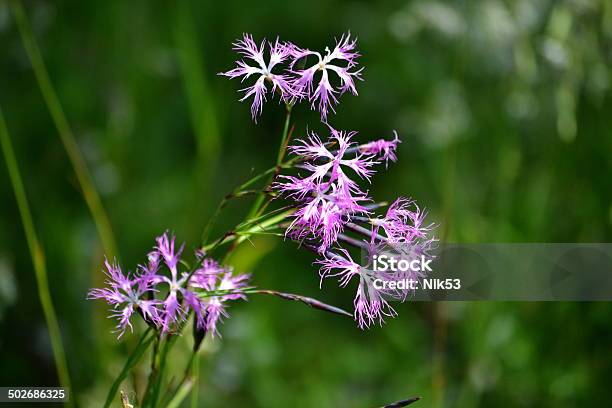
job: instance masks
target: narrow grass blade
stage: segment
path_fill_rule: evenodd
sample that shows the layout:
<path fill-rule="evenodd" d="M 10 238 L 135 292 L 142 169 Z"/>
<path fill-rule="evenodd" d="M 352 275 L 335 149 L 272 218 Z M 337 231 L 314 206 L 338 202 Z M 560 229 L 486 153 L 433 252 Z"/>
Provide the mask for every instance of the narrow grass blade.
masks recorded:
<path fill-rule="evenodd" d="M 106 254 L 110 260 L 118 256 L 116 243 L 109 220 L 85 162 L 51 81 L 27 17 L 20 0 L 11 0 L 10 3 L 23 44 L 31 64 L 40 89 L 76 175 L 84 197 L 93 218 Z"/>
<path fill-rule="evenodd" d="M 149 378 L 149 390 L 143 402 L 143 407 L 157 408 L 159 400 L 164 378 L 166 368 L 167 358 L 172 348 L 176 342 L 179 336 L 177 335 L 168 338 L 163 344 L 160 352 L 157 357 L 158 361 L 156 365 L 156 369 Z"/>
<path fill-rule="evenodd" d="M 332 313 L 346 316 L 353 317 L 352 314 L 340 308 L 326 304 L 317 300 L 312 298 L 294 294 L 279 292 L 271 290 L 256 290 L 251 293 L 266 294 L 276 296 L 286 300 L 297 301 L 304 303 L 310 307 Z"/>
<path fill-rule="evenodd" d="M 174 27 L 174 34 L 183 81 L 192 123 L 195 132 L 198 151 L 203 162 L 212 165 L 217 159 L 220 146 L 220 140 L 214 101 L 210 91 L 208 82 L 204 75 L 205 71 L 203 56 L 200 51 L 201 47 L 198 42 L 197 32 L 193 19 L 192 5 L 190 0 L 178 0 L 176 4 L 176 15 Z"/>
<path fill-rule="evenodd" d="M 45 257 L 42 247 L 37 236 L 20 172 L 1 108 L 0 109 L 0 140 L 9 175 L 19 210 L 35 272 L 38 289 L 38 294 L 42 307 L 49 333 L 54 358 L 61 386 L 70 389 L 71 384 L 60 330 L 49 289 Z"/>
<path fill-rule="evenodd" d="M 141 337 L 138 344 L 127 360 L 122 370 L 114 381 L 108 393 L 104 406 L 106 408 L 110 407 L 121 384 L 132 369 L 140 360 L 143 355 L 155 338 L 155 335 L 149 327 Z"/>
<path fill-rule="evenodd" d="M 190 378 L 183 383 L 173 398 L 166 406 L 166 408 L 178 408 L 183 400 L 186 398 L 194 384 L 194 379 Z"/>
<path fill-rule="evenodd" d="M 198 403 L 199 395 L 198 390 L 200 371 L 200 355 L 196 353 L 193 363 L 193 377 L 194 385 L 193 390 L 191 394 L 191 408 L 198 408 Z"/>
<path fill-rule="evenodd" d="M 414 403 L 420 400 L 422 398 L 418 397 L 414 397 L 402 400 L 386 405 L 381 408 L 400 408 L 405 407 Z"/>

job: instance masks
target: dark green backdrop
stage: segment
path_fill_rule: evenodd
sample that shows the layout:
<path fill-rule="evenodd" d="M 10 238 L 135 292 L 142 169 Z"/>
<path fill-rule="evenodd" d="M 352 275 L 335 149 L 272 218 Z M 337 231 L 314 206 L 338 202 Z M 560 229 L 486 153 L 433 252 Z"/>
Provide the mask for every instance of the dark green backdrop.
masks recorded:
<path fill-rule="evenodd" d="M 612 240 L 612 175 L 611 98 L 612 6 L 607 1 L 363 1 L 168 2 L 138 1 L 27 1 L 25 7 L 55 87 L 109 215 L 123 264 L 132 267 L 142 261 L 155 236 L 168 227 L 192 248 L 220 198 L 253 172 L 273 164 L 284 112 L 275 102 L 266 104 L 258 125 L 252 124 L 247 104 L 237 102 L 239 83 L 215 75 L 233 66 L 232 41 L 247 31 L 257 38 L 278 36 L 319 50 L 349 29 L 358 37 L 365 81 L 358 84 L 359 97 L 345 95 L 330 122 L 339 129 L 358 130 L 362 141 L 387 136 L 396 128 L 402 139 L 398 162 L 375 177 L 372 192 L 379 201 L 406 194 L 428 208 L 442 238 L 454 242 L 604 242 Z M 368 407 L 419 394 L 422 407 L 579 407 L 608 405 L 612 363 L 612 306 L 606 303 L 409 303 L 397 306 L 400 317 L 362 333 L 352 321 L 273 298 L 252 297 L 248 303 L 233 304 L 220 341 L 207 342 L 201 362 L 200 401 L 205 407 Z M 81 406 L 99 406 L 137 335 L 116 342 L 103 304 L 84 301 L 88 287 L 101 284 L 102 247 L 6 2 L 0 2 L 0 101 L 14 143 L 37 229 L 47 255 L 51 293 L 58 313 L 76 397 Z M 57 383 L 50 346 L 22 226 L 4 163 L 0 171 L 0 385 L 52 385 Z M 253 272 L 255 285 L 312 296 L 350 310 L 354 289 L 339 290 L 331 281 L 321 291 L 312 255 L 270 237 L 243 246 L 231 260 L 237 270 Z M 295 108 L 296 136 L 309 129 L 324 130 L 317 116 L 302 106 Z M 247 202 L 229 206 L 215 233 L 242 218 Z M 187 354 L 189 337 L 174 357 L 178 368 Z"/>

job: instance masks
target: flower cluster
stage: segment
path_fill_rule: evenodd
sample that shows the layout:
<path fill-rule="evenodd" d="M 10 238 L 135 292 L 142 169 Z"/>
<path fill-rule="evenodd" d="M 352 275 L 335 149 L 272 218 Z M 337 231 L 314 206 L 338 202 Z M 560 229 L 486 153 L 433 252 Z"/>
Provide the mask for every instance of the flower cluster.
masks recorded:
<path fill-rule="evenodd" d="M 347 286 L 353 277 L 358 277 L 359 282 L 354 302 L 356 319 L 360 328 L 368 327 L 375 322 L 382 323 L 385 316 L 392 317 L 397 314 L 384 297 L 406 300 L 406 292 L 377 291 L 372 283 L 380 274 L 375 274 L 367 264 L 363 266 L 352 260 L 350 252 L 341 245 L 351 245 L 365 251 L 370 257 L 385 247 L 390 246 L 403 252 L 410 251 L 412 256 L 416 253 L 427 253 L 435 241 L 430 235 L 433 226 L 424 224 L 426 212 L 421 210 L 412 199 L 399 198 L 391 205 L 383 216 L 376 216 L 373 211 L 379 207 L 359 185 L 359 181 L 370 183 L 377 163 L 397 160 L 396 151 L 400 140 L 395 132 L 393 140 L 382 139 L 359 145 L 353 139 L 357 132 L 341 132 L 330 127 L 331 135 L 325 143 L 313 132 L 289 149 L 297 156 L 301 164 L 299 168 L 308 174 L 302 175 L 280 175 L 272 187 L 283 196 L 291 200 L 296 208 L 291 224 L 287 227 L 286 236 L 315 249 L 323 258 L 317 261 L 321 265 L 320 278 L 338 277 L 342 287 Z"/>
<path fill-rule="evenodd" d="M 349 223 L 349 227 L 356 234 L 362 237 L 361 246 L 366 255 L 364 264 L 355 263 L 346 249 L 340 247 L 325 252 L 322 258 L 316 262 L 321 265 L 320 274 L 321 278 L 337 277 L 342 287 L 346 286 L 355 275 L 359 281 L 354 303 L 355 310 L 354 314 L 360 328 L 366 328 L 376 322 L 382 325 L 385 316 L 392 317 L 397 315 L 386 299 L 405 301 L 410 290 L 375 289 L 374 280 L 381 277 L 387 280 L 410 279 L 415 280 L 426 276 L 421 271 L 400 271 L 387 273 L 373 270 L 372 265 L 373 256 L 389 250 L 403 258 L 414 259 L 422 255 L 428 255 L 435 246 L 436 240 L 431 234 L 434 224 L 423 224 L 427 212 L 421 210 L 413 200 L 401 197 L 389 206 L 384 216 L 359 218 Z M 347 236 L 346 241 L 351 242 Z"/>
<path fill-rule="evenodd" d="M 148 255 L 147 263 L 139 266 L 137 272 L 124 274 L 118 265 L 105 261 L 107 287 L 89 290 L 88 299 L 102 299 L 112 306 L 111 315 L 119 320 L 116 329 L 120 338 L 127 329 L 134 330 L 130 318 L 136 312 L 150 325 L 164 332 L 171 332 L 187 320 L 188 316 L 193 312 L 196 328 L 218 335 L 218 326 L 222 317 L 227 315 L 225 301 L 247 298 L 242 289 L 246 288 L 249 276 L 244 274 L 234 275 L 231 269 L 222 266 L 212 259 L 207 258 L 200 253 L 196 254 L 198 268 L 192 273 L 185 271 L 179 272 L 184 245 L 177 249 L 175 245 L 175 237 L 165 233 L 156 239 L 156 245 Z"/>
<path fill-rule="evenodd" d="M 297 201 L 299 205 L 286 235 L 298 241 L 310 238 L 319 239 L 318 251 L 323 253 L 335 242 L 347 223 L 356 215 L 366 215 L 370 213 L 367 203 L 372 201 L 351 176 L 370 182 L 370 178 L 374 173 L 373 166 L 378 163 L 377 159 L 396 159 L 395 152 L 399 139 L 387 141 L 383 139 L 360 146 L 351 140 L 357 133 L 338 131 L 330 127 L 331 135 L 327 143 L 323 143 L 317 134 L 311 133 L 306 140 L 299 140 L 297 145 L 290 147 L 291 152 L 299 156 L 304 164 L 300 167 L 309 174 L 305 176 L 296 176 L 282 175 L 273 187 L 282 194 Z"/>
<path fill-rule="evenodd" d="M 322 121 L 326 121 L 329 111 L 334 112 L 334 105 L 338 103 L 338 98 L 347 91 L 357 96 L 355 80 L 362 80 L 361 74 L 362 68 L 358 68 L 357 58 L 361 55 L 355 51 L 356 42 L 348 33 L 337 40 L 333 49 L 325 48 L 325 54 L 300 47 L 290 42 L 281 42 L 278 38 L 273 42 L 268 42 L 264 39 L 258 46 L 251 35 L 244 33 L 243 38 L 233 43 L 233 49 L 244 59 L 236 60 L 236 68 L 219 74 L 231 78 L 241 78 L 243 82 L 252 77 L 257 79 L 253 84 L 243 89 L 244 95 L 241 102 L 252 97 L 251 113 L 254 121 L 262 112 L 263 102 L 266 101 L 268 92 L 279 94 L 280 99 L 286 103 L 292 103 L 302 100 L 309 100 L 312 108 L 320 112 Z M 271 84 L 271 89 L 267 88 L 266 83 Z"/>
<path fill-rule="evenodd" d="M 298 175 L 283 174 L 278 176 L 271 186 L 279 195 L 291 201 L 294 208 L 291 223 L 286 227 L 285 236 L 313 249 L 322 257 L 319 261 L 321 278 L 339 277 L 341 286 L 347 286 L 353 277 L 360 277 L 355 302 L 355 318 L 361 328 L 368 327 L 375 322 L 383 322 L 384 316 L 395 316 L 395 312 L 385 298 L 406 298 L 406 293 L 376 291 L 371 283 L 376 277 L 367 261 L 364 267 L 353 261 L 349 251 L 341 245 L 350 245 L 364 251 L 369 260 L 379 251 L 389 247 L 408 256 L 427 253 L 435 241 L 430 235 L 433 226 L 424 224 L 425 213 L 410 199 L 399 198 L 390 206 L 384 216 L 375 216 L 375 210 L 380 207 L 359 184 L 370 184 L 376 164 L 395 162 L 400 141 L 396 132 L 391 140 L 381 139 L 362 144 L 354 142 L 357 132 L 346 132 L 334 129 L 328 124 L 330 136 L 324 139 L 312 131 L 290 148 L 299 171 Z M 362 80 L 355 40 L 348 33 L 337 40 L 333 49 L 328 48 L 322 53 L 303 48 L 289 42 L 262 42 L 258 47 L 252 37 L 246 34 L 234 44 L 234 48 L 244 59 L 236 61 L 237 67 L 220 75 L 246 80 L 253 76 L 257 78 L 254 84 L 244 89 L 243 101 L 253 96 L 252 115 L 254 119 L 260 114 L 268 91 L 265 83 L 270 83 L 272 88 L 289 107 L 301 100 L 308 99 L 312 109 L 320 112 L 322 121 L 326 123 L 329 112 L 333 112 L 339 96 L 347 92 L 357 95 L 355 80 Z M 267 64 L 264 55 L 267 48 L 269 57 Z"/>

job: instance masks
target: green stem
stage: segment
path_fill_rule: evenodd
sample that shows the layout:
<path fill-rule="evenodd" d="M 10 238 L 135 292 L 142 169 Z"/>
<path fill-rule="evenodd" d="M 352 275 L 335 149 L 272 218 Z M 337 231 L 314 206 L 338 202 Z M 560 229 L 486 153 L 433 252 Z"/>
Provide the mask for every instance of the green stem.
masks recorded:
<path fill-rule="evenodd" d="M 291 104 L 286 104 L 286 115 L 280 144 L 276 163 L 277 166 L 281 164 L 285 154 L 289 139 L 289 127 L 291 118 L 292 106 Z"/>
<path fill-rule="evenodd" d="M 282 168 L 288 168 L 292 167 L 294 163 L 301 159 L 299 158 L 295 158 L 270 168 L 246 181 L 224 197 L 220 202 L 211 218 L 204 229 L 202 234 L 201 243 L 201 247 L 206 247 L 209 239 L 210 233 L 217 219 L 221 212 L 230 200 L 236 198 L 243 196 L 247 193 L 251 193 L 251 191 L 247 192 L 245 189 L 267 176 L 272 175 Z M 263 190 L 258 194 L 265 194 Z"/>
<path fill-rule="evenodd" d="M 257 223 L 249 229 L 236 231 L 232 233 L 224 235 L 223 237 L 208 245 L 202 247 L 201 249 L 209 253 L 221 245 L 236 241 L 235 245 L 238 245 L 243 242 L 251 236 L 268 230 L 273 228 L 278 224 L 285 220 L 285 219 L 296 211 L 292 208 L 259 223 Z"/>
<path fill-rule="evenodd" d="M 35 74 L 40 89 L 51 115 L 63 145 L 67 153 L 83 193 L 85 199 L 93 218 L 106 254 L 111 259 L 118 255 L 116 243 L 109 220 L 94 184 L 91 176 L 55 90 L 52 84 L 26 14 L 20 0 L 12 0 L 10 3 L 23 44 Z"/>
<path fill-rule="evenodd" d="M 194 384 L 194 379 L 190 377 L 187 381 L 183 382 L 174 397 L 166 406 L 166 408 L 178 408 L 183 400 L 186 398 Z"/>
<path fill-rule="evenodd" d="M 191 399 L 191 408 L 198 408 L 199 390 L 200 366 L 200 355 L 196 352 L 193 362 L 192 373 L 194 385 L 192 392 Z"/>
<path fill-rule="evenodd" d="M 156 365 L 157 368 L 154 377 L 149 380 L 154 382 L 151 390 L 151 396 L 149 402 L 149 406 L 153 408 L 157 407 L 160 394 L 163 382 L 168 354 L 174 345 L 178 337 L 178 335 L 174 335 L 170 337 L 167 337 L 165 342 L 163 342 L 163 346 L 160 353 L 158 355 L 158 361 Z M 183 328 L 178 332 L 179 335 Z M 142 406 L 145 406 L 144 402 Z"/>
<path fill-rule="evenodd" d="M 48 329 L 55 363 L 60 383 L 62 387 L 70 388 L 71 383 L 59 326 L 49 289 L 45 257 L 42 247 L 37 236 L 20 172 L 2 111 L 0 107 L 0 140 L 10 178 L 20 214 L 35 272 L 39 296 Z"/>
<path fill-rule="evenodd" d="M 110 407 L 121 384 L 125 378 L 136 364 L 139 362 L 142 356 L 156 337 L 154 333 L 151 337 L 152 329 L 148 328 L 141 337 L 136 347 L 127 360 L 122 370 L 113 383 L 108 393 L 104 406 L 104 408 Z"/>
<path fill-rule="evenodd" d="M 186 382 L 191 382 L 192 386 L 196 377 L 193 375 L 195 364 L 196 359 L 197 361 L 197 350 L 193 350 L 186 366 L 182 377 L 177 386 L 173 397 L 171 401 L 175 401 L 183 388 Z M 163 402 L 167 400 L 170 396 L 165 396 L 162 401 Z M 170 403 L 162 405 L 165 407 L 170 405 Z M 182 401 L 186 395 L 184 395 L 180 400 Z"/>
<path fill-rule="evenodd" d="M 289 127 L 291 118 L 292 106 L 291 104 L 286 104 L 286 113 L 284 125 L 278 152 L 277 157 L 276 166 L 277 170 L 282 161 L 287 146 L 289 135 Z M 247 219 L 252 217 L 256 215 L 259 211 L 262 204 L 265 198 L 265 194 L 261 193 L 257 197 L 247 216 Z M 267 184 L 270 184 L 273 180 L 275 174 L 272 174 Z"/>
<path fill-rule="evenodd" d="M 147 384 L 144 394 L 143 393 L 142 407 L 146 407 L 152 394 L 152 387 L 154 386 L 158 370 L 159 361 L 158 360 L 158 356 L 160 344 L 162 340 L 161 334 L 156 334 L 154 340 L 154 344 L 151 356 L 150 372 L 148 377 Z"/>

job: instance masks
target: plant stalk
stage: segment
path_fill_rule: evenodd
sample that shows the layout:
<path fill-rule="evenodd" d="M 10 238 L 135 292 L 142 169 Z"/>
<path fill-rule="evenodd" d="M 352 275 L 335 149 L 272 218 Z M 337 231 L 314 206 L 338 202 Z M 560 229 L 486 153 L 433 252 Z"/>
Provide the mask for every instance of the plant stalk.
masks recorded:
<path fill-rule="evenodd" d="M 107 257 L 112 259 L 118 256 L 117 246 L 110 222 L 85 161 L 67 119 L 55 90 L 52 84 L 26 14 L 20 0 L 11 0 L 10 3 L 23 44 L 29 59 L 42 94 L 77 178 L 87 205 L 91 213 Z"/>
<path fill-rule="evenodd" d="M 37 235 L 22 179 L 3 114 L 0 107 L 0 142 L 20 214 L 34 268 L 39 297 L 48 329 L 53 354 L 58 376 L 61 386 L 70 389 L 71 383 L 59 325 L 49 289 L 45 255 Z"/>

